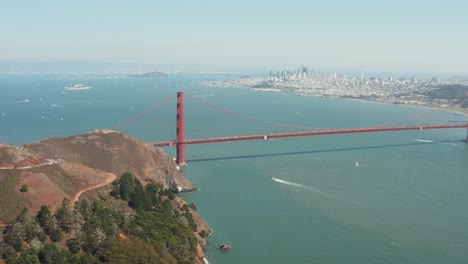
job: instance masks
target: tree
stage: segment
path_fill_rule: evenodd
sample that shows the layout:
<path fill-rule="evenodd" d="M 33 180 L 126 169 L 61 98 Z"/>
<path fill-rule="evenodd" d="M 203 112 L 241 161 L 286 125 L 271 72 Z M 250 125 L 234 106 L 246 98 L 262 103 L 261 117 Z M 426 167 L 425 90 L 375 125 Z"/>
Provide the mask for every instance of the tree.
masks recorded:
<path fill-rule="evenodd" d="M 204 230 L 203 230 L 199 232 L 200 237 L 204 238 L 209 235 L 208 234 L 205 230 Z"/>
<path fill-rule="evenodd" d="M 36 218 L 27 208 L 24 208 L 20 214 L 17 218 L 16 221 L 22 224 L 23 224 L 25 231 L 25 241 L 30 242 L 34 239 L 39 239 L 37 240 L 43 241 L 45 240 L 45 236 L 44 232 L 41 227 L 40 227 Z"/>
<path fill-rule="evenodd" d="M 58 224 L 62 230 L 66 233 L 68 233 L 72 230 L 74 219 L 74 211 L 70 204 L 70 200 L 66 198 L 64 198 L 60 207 L 55 214 L 55 218 L 57 219 Z"/>
<path fill-rule="evenodd" d="M 16 261 L 17 254 L 15 249 L 13 247 L 6 245 L 4 249 L 3 250 L 2 258 L 4 259 L 6 263 L 15 263 Z"/>
<path fill-rule="evenodd" d="M 30 187 L 26 184 L 23 184 L 20 190 L 22 192 L 27 192 L 29 188 Z"/>
<path fill-rule="evenodd" d="M 19 258 L 16 262 L 16 264 L 40 264 L 40 262 L 38 256 L 38 252 L 34 249 L 28 249 L 30 250 L 23 251 Z"/>
<path fill-rule="evenodd" d="M 156 263 L 177 263 L 175 259 L 168 254 L 167 250 L 165 250 L 159 254 L 152 245 L 142 240 L 137 238 L 132 237 L 125 240 L 115 239 L 111 240 L 110 244 L 104 251 L 102 255 L 105 262 L 110 263 L 118 264 L 135 263 L 145 264 Z M 166 259 L 163 259 L 160 254 L 166 254 Z"/>
<path fill-rule="evenodd" d="M 133 191 L 134 186 L 134 182 L 132 174 L 128 172 L 127 172 L 123 174 L 119 180 L 120 194 L 121 199 L 127 201 L 130 199 L 130 196 Z"/>
<path fill-rule="evenodd" d="M 195 204 L 194 203 L 190 203 L 189 205 L 189 209 L 190 207 L 193 211 L 197 211 L 197 208 Z"/>
<path fill-rule="evenodd" d="M 56 246 L 52 244 L 49 244 L 44 246 L 44 248 L 40 250 L 39 254 L 39 258 L 40 262 L 45 264 L 62 263 L 67 263 L 67 259 L 66 254 L 63 254 Z"/>
<path fill-rule="evenodd" d="M 80 249 L 81 249 L 79 241 L 76 239 L 70 239 L 67 241 L 67 245 L 68 247 L 70 252 L 74 254 L 75 254 L 79 253 Z"/>
<path fill-rule="evenodd" d="M 15 252 L 20 252 L 22 248 L 22 244 L 23 242 L 26 238 L 26 231 L 24 225 L 20 222 L 16 222 L 16 223 L 12 225 L 8 225 L 5 231 L 5 233 L 4 240 L 6 244 L 11 246 L 17 251 Z"/>
<path fill-rule="evenodd" d="M 146 201 L 145 196 L 145 192 L 144 192 L 142 184 L 137 180 L 135 181 L 134 182 L 134 186 L 133 190 L 130 195 L 130 199 L 129 204 L 132 208 L 139 210 L 137 209 L 147 209 L 145 201 Z"/>
<path fill-rule="evenodd" d="M 53 242 L 58 242 L 62 240 L 63 240 L 63 234 L 60 228 L 58 227 L 54 228 L 53 228 L 50 233 L 50 237 Z"/>
<path fill-rule="evenodd" d="M 41 227 L 43 228 L 44 232 L 48 235 L 50 235 L 51 231 L 55 228 L 55 223 L 53 219 L 50 211 L 48 207 L 44 205 L 42 205 L 40 210 L 37 216 L 37 218 Z"/>

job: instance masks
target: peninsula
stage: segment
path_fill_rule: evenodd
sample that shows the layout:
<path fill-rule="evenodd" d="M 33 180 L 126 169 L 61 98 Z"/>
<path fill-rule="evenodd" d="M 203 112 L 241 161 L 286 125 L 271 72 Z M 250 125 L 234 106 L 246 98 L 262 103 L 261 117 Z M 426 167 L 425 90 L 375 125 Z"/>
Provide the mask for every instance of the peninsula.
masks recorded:
<path fill-rule="evenodd" d="M 303 95 L 325 97 L 337 97 L 357 99 L 388 103 L 424 105 L 434 107 L 446 107 L 464 109 L 468 112 L 468 78 L 458 77 L 441 79 L 436 77 L 432 77 L 428 79 L 418 79 L 414 77 L 401 77 L 397 78 L 391 77 L 379 77 L 365 76 L 363 73 L 358 76 L 350 76 L 346 74 L 330 73 L 323 73 L 315 71 L 310 71 L 303 66 L 297 70 L 284 70 L 277 72 L 270 72 L 267 76 L 255 77 L 243 76 L 237 79 L 221 81 L 213 81 L 201 83 L 207 86 L 214 87 L 246 87 L 253 90 L 266 91 L 283 91 Z"/>
<path fill-rule="evenodd" d="M 98 130 L 83 134 L 59 138 L 50 138 L 22 146 L 0 145 L 0 231 L 0 256 L 8 263 L 17 263 L 27 257 L 31 263 L 45 255 L 61 261 L 55 263 L 93 263 L 97 262 L 116 263 L 204 263 L 203 249 L 206 245 L 205 237 L 210 229 L 197 213 L 195 205 L 186 203 L 175 193 L 194 189 L 191 184 L 179 170 L 173 159 L 162 150 L 116 131 Z"/>

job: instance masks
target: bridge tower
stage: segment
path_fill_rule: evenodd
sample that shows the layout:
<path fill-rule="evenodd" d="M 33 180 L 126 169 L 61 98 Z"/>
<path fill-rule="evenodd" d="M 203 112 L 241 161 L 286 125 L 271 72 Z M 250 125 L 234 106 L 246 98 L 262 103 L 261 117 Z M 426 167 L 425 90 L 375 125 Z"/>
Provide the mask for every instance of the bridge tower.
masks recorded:
<path fill-rule="evenodd" d="M 183 92 L 179 91 L 177 93 L 177 112 L 176 121 L 177 119 L 176 126 L 176 163 L 180 166 L 184 166 L 186 165 L 185 158 L 185 149 L 184 126 L 184 101 Z"/>

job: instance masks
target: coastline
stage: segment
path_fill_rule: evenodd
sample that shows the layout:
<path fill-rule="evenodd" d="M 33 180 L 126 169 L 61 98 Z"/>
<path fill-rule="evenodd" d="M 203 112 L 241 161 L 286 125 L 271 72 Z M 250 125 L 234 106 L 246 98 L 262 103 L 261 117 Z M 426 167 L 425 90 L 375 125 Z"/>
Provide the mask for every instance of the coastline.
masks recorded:
<path fill-rule="evenodd" d="M 463 112 L 462 110 L 451 109 L 450 107 L 444 108 L 440 106 L 432 106 L 424 104 L 412 104 L 398 103 L 390 101 L 386 101 L 370 100 L 356 98 L 336 97 L 337 98 L 346 99 L 367 103 L 381 104 L 394 105 L 399 105 L 418 108 L 424 108 L 437 110 L 450 112 L 453 113 L 460 114 L 464 116 L 468 116 L 468 111 L 468 109 L 466 109 L 467 112 Z"/>
<path fill-rule="evenodd" d="M 292 91 L 279 88 L 262 88 L 242 87 L 253 91 L 268 92 L 282 92 L 295 95 L 316 97 L 329 98 L 336 98 L 349 100 L 361 102 L 366 103 L 380 104 L 395 105 L 401 105 L 411 107 L 432 109 L 441 111 L 445 111 L 466 116 L 468 116 L 468 109 L 464 109 L 459 107 L 461 109 L 453 109 L 453 106 L 447 107 L 440 106 L 428 105 L 422 102 L 412 103 L 403 103 L 399 101 L 391 101 L 377 100 L 357 98 L 337 96 L 313 95 L 302 93 Z"/>

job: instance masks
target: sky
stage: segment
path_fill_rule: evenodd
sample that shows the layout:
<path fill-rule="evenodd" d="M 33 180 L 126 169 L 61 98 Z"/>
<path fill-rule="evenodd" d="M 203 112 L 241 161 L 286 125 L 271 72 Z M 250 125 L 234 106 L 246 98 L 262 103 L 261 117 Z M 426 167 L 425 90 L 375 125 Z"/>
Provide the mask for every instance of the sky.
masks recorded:
<path fill-rule="evenodd" d="M 66 0 L 18 0 L 12 1 L 0 0 L 0 61 L 96 61 L 155 64 L 186 65 L 235 65 L 264 68 L 298 67 L 303 64 L 310 68 L 327 69 L 351 69 L 363 71 L 392 71 L 445 72 L 468 73 L 468 1 L 462 0 L 340 0 L 291 0 L 275 1 L 253 0 L 168 0 L 164 1 L 154 0 L 82 0 L 78 1 Z"/>

